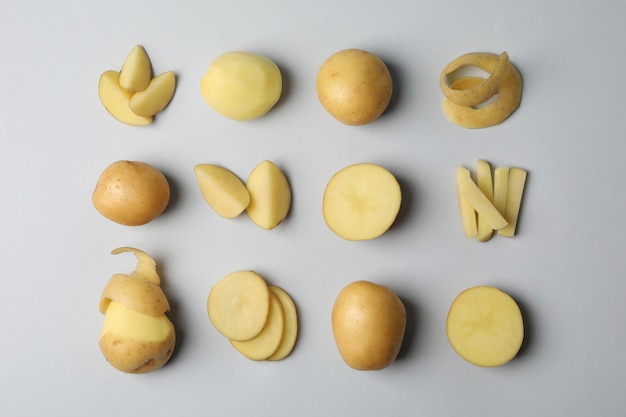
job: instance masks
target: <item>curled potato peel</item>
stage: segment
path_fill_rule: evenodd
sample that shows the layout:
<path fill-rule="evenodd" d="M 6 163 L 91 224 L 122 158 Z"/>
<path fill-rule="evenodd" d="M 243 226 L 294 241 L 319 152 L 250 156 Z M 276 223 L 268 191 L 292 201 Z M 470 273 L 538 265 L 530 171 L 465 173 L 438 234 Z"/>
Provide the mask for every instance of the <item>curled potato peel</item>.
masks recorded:
<path fill-rule="evenodd" d="M 483 128 L 499 124 L 509 117 L 519 106 L 521 99 L 522 81 L 520 73 L 514 65 L 509 61 L 508 54 L 505 52 L 500 55 L 485 53 L 471 53 L 463 55 L 454 60 L 443 69 L 440 78 L 440 84 L 444 97 L 442 105 L 442 110 L 450 122 L 466 128 Z M 464 66 L 476 66 L 491 75 L 486 79 L 479 77 L 465 77 L 454 80 L 450 80 L 452 73 Z"/>

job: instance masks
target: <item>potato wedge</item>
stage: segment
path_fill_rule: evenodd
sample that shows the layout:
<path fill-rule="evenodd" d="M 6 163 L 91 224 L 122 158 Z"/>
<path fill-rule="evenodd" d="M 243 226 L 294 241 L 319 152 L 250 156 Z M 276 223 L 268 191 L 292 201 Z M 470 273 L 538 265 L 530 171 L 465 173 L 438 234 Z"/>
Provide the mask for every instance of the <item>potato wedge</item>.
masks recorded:
<path fill-rule="evenodd" d="M 144 90 L 135 93 L 130 97 L 129 106 L 132 112 L 140 116 L 144 116 L 148 117 L 153 116 L 164 110 L 173 98 L 176 87 L 176 78 L 173 71 L 168 71 L 157 76 L 151 79 L 148 85 Z"/>
<path fill-rule="evenodd" d="M 109 114 L 122 123 L 134 126 L 143 126 L 150 125 L 154 119 L 150 116 L 140 116 L 134 113 L 130 108 L 130 101 L 133 93 L 123 88 L 119 82 L 119 72 L 111 70 L 101 73 L 98 86 L 98 92 L 100 100 Z"/>
<path fill-rule="evenodd" d="M 246 358 L 257 361 L 266 359 L 276 352 L 282 340 L 284 328 L 285 318 L 281 302 L 272 290 L 270 293 L 270 308 L 265 325 L 260 333 L 252 339 L 243 341 L 230 340 L 231 345 Z"/>
<path fill-rule="evenodd" d="M 217 165 L 209 164 L 199 164 L 194 167 L 195 175 L 201 192 L 204 199 L 213 209 L 216 213 L 222 217 L 230 219 L 237 217 L 247 208 L 250 202 L 250 195 L 246 186 L 239 178 L 236 174 L 226 168 Z"/>
<path fill-rule="evenodd" d="M 130 92 L 139 92 L 145 90 L 148 86 L 152 77 L 152 68 L 150 59 L 145 50 L 141 45 L 136 45 L 126 58 L 121 68 L 120 72 L 119 83 L 121 87 Z"/>
<path fill-rule="evenodd" d="M 239 341 L 249 340 L 259 335 L 265 326 L 270 309 L 270 291 L 264 279 L 254 271 L 238 271 L 225 276 L 211 288 L 207 302 L 207 311 L 211 322 L 220 333 L 229 339 Z"/>

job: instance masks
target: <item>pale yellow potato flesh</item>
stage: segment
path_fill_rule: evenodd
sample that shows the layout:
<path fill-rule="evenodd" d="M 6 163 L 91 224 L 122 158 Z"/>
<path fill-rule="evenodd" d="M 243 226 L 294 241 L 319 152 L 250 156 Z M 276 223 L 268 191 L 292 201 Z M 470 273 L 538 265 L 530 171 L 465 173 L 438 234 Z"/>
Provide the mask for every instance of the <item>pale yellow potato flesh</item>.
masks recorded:
<path fill-rule="evenodd" d="M 490 164 L 484 160 L 477 160 L 477 176 L 476 183 L 481 192 L 493 203 L 493 181 Z M 493 235 L 493 229 L 484 216 L 477 214 L 477 225 L 478 229 L 477 234 L 478 241 L 485 242 L 491 239 Z"/>
<path fill-rule="evenodd" d="M 159 285 L 160 279 L 156 271 L 156 263 L 148 254 L 141 250 L 129 247 L 123 247 L 112 250 L 112 254 L 133 253 L 137 259 L 137 266 L 131 274 L 114 274 L 101 294 L 100 310 L 105 317 L 99 340 L 100 349 L 108 362 L 118 370 L 129 373 L 143 373 L 158 369 L 168 361 L 174 349 L 176 339 L 174 326 L 165 314 L 169 309 L 169 304 Z"/>
<path fill-rule="evenodd" d="M 505 227 L 508 223 L 504 217 L 497 210 L 489 199 L 485 196 L 474 182 L 469 178 L 465 178 L 461 183 L 459 189 L 460 195 L 475 209 L 479 216 L 483 216 L 484 219 L 494 231 Z"/>
<path fill-rule="evenodd" d="M 334 174 L 327 184 L 323 197 L 323 217 L 328 227 L 339 236 L 347 240 L 356 241 L 374 239 L 386 232 L 394 222 L 399 211 L 402 199 L 401 187 L 395 177 L 386 169 L 378 165 L 369 163 L 360 163 L 346 167 Z"/>
<path fill-rule="evenodd" d="M 151 62 L 148 55 L 145 50 L 141 45 L 136 45 L 126 58 L 120 70 L 119 83 L 121 87 L 130 92 L 137 92 L 145 90 L 148 86 L 152 77 L 152 69 Z"/>
<path fill-rule="evenodd" d="M 265 360 L 277 351 L 283 337 L 285 318 L 281 301 L 278 298 L 273 291 L 270 291 L 270 308 L 265 325 L 260 333 L 252 339 L 243 341 L 230 340 L 231 345 L 240 353 L 249 359 L 257 361 Z"/>
<path fill-rule="evenodd" d="M 217 112 L 231 119 L 239 121 L 256 119 L 269 111 L 279 101 L 282 90 L 282 76 L 280 70 L 276 64 L 266 57 L 250 52 L 233 51 L 224 54 L 215 59 L 201 79 L 200 90 L 205 101 Z"/>
<path fill-rule="evenodd" d="M 194 167 L 194 172 L 202 195 L 204 199 L 215 212 L 222 217 L 230 219 L 235 218 L 245 211 L 250 202 L 250 195 L 246 186 L 236 174 L 224 167 L 212 164 L 199 164 Z"/>
<path fill-rule="evenodd" d="M 298 334 L 298 316 L 296 307 L 294 302 L 290 295 L 282 288 L 275 286 L 269 286 L 269 288 L 279 300 L 282 306 L 284 315 L 284 328 L 282 338 L 279 346 L 273 354 L 266 359 L 270 361 L 278 361 L 287 357 L 292 351 L 295 346 Z"/>
<path fill-rule="evenodd" d="M 144 116 L 148 117 L 153 116 L 164 110 L 173 98 L 176 87 L 176 78 L 173 71 L 168 71 L 157 76 L 151 79 L 148 85 L 144 90 L 135 93 L 130 97 L 129 106 L 132 112 L 140 116 Z"/>
<path fill-rule="evenodd" d="M 103 171 L 98 179 L 92 195 L 92 202 L 97 211 L 105 217 L 117 223 L 128 226 L 139 226 L 148 223 L 160 215 L 167 207 L 170 197 L 170 187 L 167 179 L 160 170 L 145 162 L 120 160 L 111 164 Z"/>
<path fill-rule="evenodd" d="M 506 207 L 506 203 L 508 192 L 508 187 L 509 167 L 497 167 L 494 172 L 494 205 L 499 212 L 505 214 Z"/>
<path fill-rule="evenodd" d="M 381 116 L 388 106 L 393 92 L 393 82 L 389 71 L 382 59 L 370 52 L 358 49 L 347 49 L 335 53 L 325 60 L 318 72 L 316 80 L 316 89 L 318 98 L 324 109 L 339 121 L 347 125 L 356 126 L 364 125 L 372 122 Z"/>
<path fill-rule="evenodd" d="M 246 183 L 246 187 L 249 193 L 250 199 L 249 203 L 246 209 L 246 213 L 255 224 L 263 229 L 270 230 L 278 226 L 287 216 L 289 212 L 291 204 L 291 191 L 289 183 L 285 175 L 281 169 L 271 161 L 265 160 L 256 166 L 250 173 Z"/>
<path fill-rule="evenodd" d="M 454 299 L 448 314 L 446 324 L 446 330 L 449 341 L 454 350 L 464 359 L 475 365 L 483 367 L 493 367 L 502 365 L 507 363 L 517 355 L 522 344 L 524 335 L 524 326 L 521 312 L 516 302 L 507 294 L 496 288 L 488 286 L 479 286 L 465 290 Z"/>
<path fill-rule="evenodd" d="M 332 310 L 332 329 L 337 347 L 342 358 L 347 365 L 356 370 L 377 370 L 385 368 L 391 364 L 398 355 L 404 336 L 406 324 L 406 310 L 401 300 L 393 291 L 386 287 L 378 284 L 366 281 L 355 281 L 343 288 L 337 297 Z"/>
<path fill-rule="evenodd" d="M 207 302 L 208 317 L 219 333 L 229 339 L 239 341 L 249 340 L 259 335 L 265 326 L 270 309 L 270 291 L 264 279 L 254 271 L 239 271 L 228 274 L 217 282 L 210 290 Z"/>
<path fill-rule="evenodd" d="M 462 183 L 466 178 L 471 179 L 471 172 L 467 169 L 458 165 L 456 168 L 456 175 L 457 193 L 460 215 L 464 233 L 467 238 L 473 238 L 477 236 L 477 218 L 476 212 L 471 204 L 460 195 L 460 187 Z"/>
<path fill-rule="evenodd" d="M 130 101 L 133 93 L 123 88 L 119 83 L 119 72 L 111 70 L 102 73 L 99 80 L 98 89 L 99 97 L 107 112 L 117 120 L 123 123 L 134 126 L 143 126 L 150 125 L 154 119 L 150 116 L 140 116 L 134 113 L 130 107 Z"/>
<path fill-rule="evenodd" d="M 504 217 L 508 220 L 508 225 L 502 229 L 498 230 L 498 234 L 507 237 L 513 237 L 515 234 L 524 189 L 527 175 L 527 171 L 520 168 L 511 168 L 509 172 L 508 181 L 508 189 Z"/>

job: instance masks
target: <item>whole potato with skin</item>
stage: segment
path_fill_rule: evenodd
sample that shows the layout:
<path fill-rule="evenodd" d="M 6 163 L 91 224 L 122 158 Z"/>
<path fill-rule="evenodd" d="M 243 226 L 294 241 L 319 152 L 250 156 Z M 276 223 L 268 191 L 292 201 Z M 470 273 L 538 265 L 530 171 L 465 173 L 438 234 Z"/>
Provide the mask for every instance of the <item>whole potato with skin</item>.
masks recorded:
<path fill-rule="evenodd" d="M 97 211 L 107 218 L 122 225 L 133 226 L 143 225 L 151 221 L 162 213 L 168 205 L 170 197 L 170 189 L 168 181 L 161 171 L 151 165 L 144 162 L 120 160 L 110 165 L 103 171 L 98 180 L 92 196 L 92 202 Z"/>
<path fill-rule="evenodd" d="M 316 86 L 318 97 L 322 105 L 331 115 L 344 124 L 357 126 L 369 123 L 377 119 L 386 109 L 390 101 L 393 89 L 392 78 L 385 63 L 377 56 L 369 52 L 358 49 L 347 49 L 338 52 L 329 57 L 322 65 L 317 75 Z"/>
<path fill-rule="evenodd" d="M 335 340 L 340 354 L 347 365 L 356 370 L 379 370 L 388 366 L 394 361 L 398 354 L 403 340 L 406 324 L 406 311 L 404 305 L 398 296 L 389 288 L 367 281 L 355 281 L 344 288 L 337 297 L 332 312 L 332 327 Z"/>

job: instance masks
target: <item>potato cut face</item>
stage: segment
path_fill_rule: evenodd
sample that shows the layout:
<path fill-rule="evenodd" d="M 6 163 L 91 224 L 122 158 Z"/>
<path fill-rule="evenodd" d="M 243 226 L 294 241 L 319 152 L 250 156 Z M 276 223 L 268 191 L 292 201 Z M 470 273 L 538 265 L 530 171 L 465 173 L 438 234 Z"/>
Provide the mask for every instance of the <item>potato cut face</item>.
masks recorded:
<path fill-rule="evenodd" d="M 298 332 L 298 321 L 297 310 L 294 302 L 290 295 L 282 288 L 275 286 L 269 286 L 270 290 L 278 299 L 282 305 L 284 316 L 284 328 L 282 338 L 280 344 L 275 352 L 266 359 L 270 361 L 277 361 L 286 358 L 292 351 L 296 343 Z"/>
<path fill-rule="evenodd" d="M 504 217 L 506 218 L 509 223 L 505 228 L 499 230 L 497 234 L 507 237 L 513 237 L 515 234 L 524 189 L 527 175 L 527 171 L 520 168 L 511 168 L 509 172 L 508 186 L 508 190 Z"/>
<path fill-rule="evenodd" d="M 339 236 L 347 240 L 356 241 L 373 239 L 380 236 L 389 229 L 395 220 L 399 211 L 402 198 L 400 186 L 395 177 L 387 170 L 379 165 L 368 163 L 361 163 L 346 167 L 335 174 L 328 183 L 323 196 L 323 216 L 328 227 Z"/>
<path fill-rule="evenodd" d="M 478 187 L 488 200 L 493 203 L 493 181 L 490 164 L 486 161 L 482 160 L 477 160 L 477 178 L 476 182 Z M 491 239 L 493 235 L 493 229 L 485 218 L 479 214 L 477 220 L 478 232 L 477 237 L 480 242 L 485 242 Z"/>
<path fill-rule="evenodd" d="M 130 101 L 133 93 L 125 89 L 120 85 L 119 80 L 120 72 L 110 70 L 102 73 L 99 80 L 98 89 L 99 97 L 106 110 L 117 120 L 128 125 L 139 126 L 145 126 L 151 124 L 153 120 L 153 117 L 140 116 L 134 113 L 130 107 Z"/>
<path fill-rule="evenodd" d="M 207 304 L 208 315 L 212 323 L 219 332 L 229 339 L 240 341 L 249 340 L 259 335 L 265 326 L 270 308 L 270 291 L 264 279 L 254 271 L 239 271 L 227 275 L 215 284 L 210 291 Z"/>
<path fill-rule="evenodd" d="M 204 199 L 213 209 L 220 216 L 226 218 L 234 218 L 240 215 L 248 206 L 250 202 L 250 195 L 246 186 L 239 178 L 236 174 L 226 168 L 211 164 L 199 164 L 194 167 L 195 175 L 201 192 Z"/>
<path fill-rule="evenodd" d="M 471 179 L 471 172 L 467 169 L 458 165 L 456 168 L 456 178 L 458 199 L 460 215 L 463 228 L 466 238 L 473 238 L 477 236 L 477 224 L 476 213 L 472 205 L 464 198 L 460 194 L 460 186 L 466 178 Z"/>
<path fill-rule="evenodd" d="M 277 65 L 268 58 L 254 53 L 234 51 L 223 54 L 214 60 L 202 78 L 200 88 L 201 93 L 206 102 L 217 112 L 231 119 L 240 121 L 258 118 L 270 110 L 279 100 L 282 90 L 282 75 Z"/>
<path fill-rule="evenodd" d="M 270 161 L 266 160 L 257 165 L 251 172 L 246 183 L 246 187 L 250 196 L 250 201 L 246 211 L 251 220 L 258 226 L 264 229 L 269 230 L 273 229 L 279 225 L 286 217 L 289 211 L 291 204 L 291 190 L 286 177 L 280 168 Z"/>
<path fill-rule="evenodd" d="M 505 227 L 508 223 L 504 217 L 500 214 L 489 199 L 485 196 L 474 182 L 470 178 L 466 178 L 460 183 L 459 194 L 475 209 L 479 216 L 483 217 L 485 221 L 492 229 L 497 230 Z"/>
<path fill-rule="evenodd" d="M 283 337 L 285 319 L 281 301 L 277 297 L 274 292 L 270 291 L 270 308 L 265 325 L 260 333 L 252 339 L 243 341 L 230 340 L 231 344 L 236 350 L 249 359 L 254 360 L 265 360 L 277 351 Z"/>
<path fill-rule="evenodd" d="M 119 83 L 121 87 L 130 92 L 139 92 L 145 90 L 148 86 L 152 77 L 152 69 L 151 62 L 148 55 L 143 47 L 138 44 L 129 54 L 125 60 L 121 68 L 120 73 Z"/>
<path fill-rule="evenodd" d="M 140 116 L 144 116 L 148 117 L 153 116 L 165 109 L 172 99 L 176 88 L 176 77 L 172 71 L 168 71 L 151 79 L 147 87 L 143 90 L 132 95 L 129 102 L 129 106 L 132 112 Z"/>
<path fill-rule="evenodd" d="M 503 365 L 515 357 L 521 346 L 524 335 L 524 326 L 521 312 L 516 302 L 507 294 L 496 288 L 488 286 L 478 286 L 466 290 L 459 294 L 452 304 L 448 314 L 446 325 L 447 336 L 452 347 L 462 358 L 475 365 L 483 367 L 493 367 Z"/>

